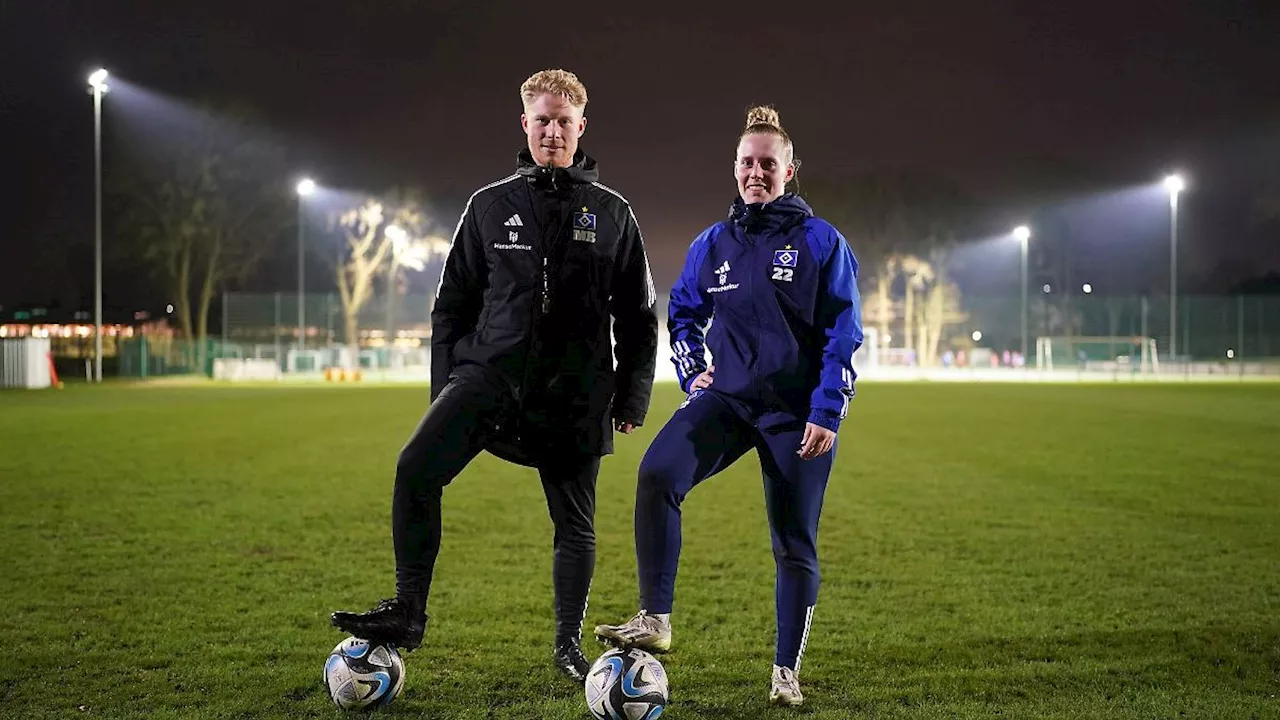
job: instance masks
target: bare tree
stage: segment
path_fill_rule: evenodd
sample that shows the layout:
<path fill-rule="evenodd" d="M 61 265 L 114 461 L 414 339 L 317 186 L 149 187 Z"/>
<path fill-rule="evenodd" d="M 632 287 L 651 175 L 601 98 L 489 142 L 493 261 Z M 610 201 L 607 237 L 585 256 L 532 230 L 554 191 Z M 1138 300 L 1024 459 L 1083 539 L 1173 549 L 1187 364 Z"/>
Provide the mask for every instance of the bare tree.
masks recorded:
<path fill-rule="evenodd" d="M 926 288 L 934 279 L 934 270 L 929 263 L 913 255 L 906 255 L 901 257 L 899 264 L 905 282 L 902 318 L 904 324 L 903 331 L 904 347 L 915 349 L 918 363 L 924 365 L 923 349 L 924 325 L 920 321 L 924 319 L 923 311 L 918 312 L 916 308 L 916 297 L 923 294 Z"/>
<path fill-rule="evenodd" d="M 119 129 L 114 147 L 117 156 L 107 183 L 114 207 L 112 232 L 127 250 L 127 255 L 150 270 L 172 296 L 179 333 L 195 347 L 189 359 L 198 369 L 206 365 L 208 317 L 213 298 L 226 283 L 241 280 L 253 271 L 279 238 L 288 221 L 287 196 L 284 191 L 284 150 L 255 125 L 253 111 L 243 104 L 207 103 Z"/>
<path fill-rule="evenodd" d="M 864 308 L 864 322 L 877 327 L 882 341 L 887 345 L 891 327 L 896 319 L 896 310 L 891 296 L 892 288 L 899 271 L 900 253 L 911 235 L 902 189 L 904 182 L 900 173 L 872 173 L 852 177 L 820 176 L 805 180 L 805 195 L 817 212 L 845 234 L 859 259 L 864 294 L 869 296 Z"/>
<path fill-rule="evenodd" d="M 932 366 L 937 364 L 941 342 L 949 328 L 968 320 L 970 315 L 962 309 L 960 288 L 948 279 L 946 255 L 945 250 L 936 250 L 931 253 L 929 268 L 933 272 L 924 277 L 916 324 L 918 332 L 915 346 L 922 366 Z"/>
<path fill-rule="evenodd" d="M 389 225 L 386 230 L 392 241 L 387 267 L 386 286 L 386 337 L 389 344 L 393 343 L 397 329 L 396 309 L 402 295 L 407 295 L 410 284 L 407 272 L 423 272 L 434 258 L 446 258 L 450 248 L 450 241 L 442 235 L 415 236 L 397 225 Z M 428 295 L 429 304 L 425 311 L 429 316 L 434 295 Z"/>
<path fill-rule="evenodd" d="M 901 347 L 914 350 L 921 363 L 936 357 L 936 348 L 946 326 L 960 321 L 958 288 L 945 280 L 944 273 L 948 251 L 963 228 L 969 208 L 966 199 L 948 185 L 926 177 L 900 172 L 876 172 L 847 178 L 823 177 L 805 183 L 815 211 L 846 233 L 859 258 L 865 284 L 864 322 L 877 327 L 886 346 L 895 325 L 901 325 Z"/>
<path fill-rule="evenodd" d="M 380 198 L 368 197 L 359 206 L 345 211 L 336 216 L 334 224 L 341 229 L 343 240 L 341 253 L 335 265 L 335 274 L 342 306 L 345 342 L 349 349 L 348 362 L 353 362 L 358 353 L 360 310 L 371 297 L 379 270 L 390 268 L 388 283 L 388 303 L 395 284 L 396 273 L 400 267 L 399 262 L 413 245 L 408 239 L 420 237 L 426 223 L 419 192 L 412 190 L 392 190 Z M 398 256 L 396 251 L 397 243 L 402 248 Z"/>

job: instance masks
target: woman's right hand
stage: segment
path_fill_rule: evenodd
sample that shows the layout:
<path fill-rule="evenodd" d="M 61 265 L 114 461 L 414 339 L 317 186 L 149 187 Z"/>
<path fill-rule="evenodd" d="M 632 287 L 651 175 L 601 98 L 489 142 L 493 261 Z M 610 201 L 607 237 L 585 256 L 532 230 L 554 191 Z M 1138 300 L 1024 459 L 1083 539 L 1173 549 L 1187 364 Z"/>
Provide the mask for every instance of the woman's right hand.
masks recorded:
<path fill-rule="evenodd" d="M 713 381 L 714 365 L 710 365 L 707 370 L 696 377 L 690 385 L 689 392 L 692 393 L 706 388 L 712 385 Z"/>

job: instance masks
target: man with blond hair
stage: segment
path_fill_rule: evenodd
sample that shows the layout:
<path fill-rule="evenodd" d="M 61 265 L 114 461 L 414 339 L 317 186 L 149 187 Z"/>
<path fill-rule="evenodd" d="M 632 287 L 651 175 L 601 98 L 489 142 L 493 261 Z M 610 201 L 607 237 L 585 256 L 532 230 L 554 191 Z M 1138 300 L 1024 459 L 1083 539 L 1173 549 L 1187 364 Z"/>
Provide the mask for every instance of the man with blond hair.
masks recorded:
<path fill-rule="evenodd" d="M 396 595 L 364 613 L 335 612 L 332 624 L 356 637 L 412 650 L 421 644 L 427 620 L 426 604 L 440 542 L 442 491 L 481 450 L 538 470 L 554 527 L 555 664 L 567 676 L 581 683 L 589 666 L 578 645 L 595 559 L 595 488 L 601 457 L 613 451 L 613 431 L 629 434 L 645 420 L 652 388 L 657 342 L 656 296 L 639 228 L 628 201 L 598 181 L 597 163 L 577 147 L 586 125 L 587 90 L 572 72 L 546 69 L 528 78 L 520 88 L 527 148 L 518 154 L 516 173 L 475 191 L 462 213 L 441 278 L 433 311 L 431 405 L 399 455 L 391 506 L 396 565 Z"/>

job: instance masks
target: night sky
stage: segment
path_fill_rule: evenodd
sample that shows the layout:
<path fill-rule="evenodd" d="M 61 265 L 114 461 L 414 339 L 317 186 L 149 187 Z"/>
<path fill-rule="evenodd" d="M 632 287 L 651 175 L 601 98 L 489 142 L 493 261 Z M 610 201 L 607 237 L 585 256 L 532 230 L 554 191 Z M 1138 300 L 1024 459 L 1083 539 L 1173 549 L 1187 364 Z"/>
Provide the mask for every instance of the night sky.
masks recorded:
<path fill-rule="evenodd" d="M 1175 167 L 1190 172 L 1194 189 L 1185 197 L 1187 283 L 1209 289 L 1280 267 L 1280 249 L 1249 226 L 1248 208 L 1259 185 L 1280 180 L 1280 2 L 942 0 L 824 3 L 640 3 L 632 13 L 604 3 L 358 2 L 6 0 L 0 5 L 0 115 L 5 191 L 0 202 L 0 303 L 92 300 L 92 102 L 83 79 L 97 64 L 137 86 L 178 98 L 204 94 L 235 95 L 257 105 L 303 169 L 325 184 L 377 190 L 395 184 L 421 184 L 449 228 L 473 189 L 511 173 L 520 147 L 518 86 L 531 72 L 552 66 L 574 70 L 589 88 L 588 129 L 581 146 L 601 163 L 602 181 L 629 196 L 645 233 L 659 286 L 670 286 L 692 236 L 722 216 L 735 193 L 730 160 L 747 105 L 774 103 L 809 173 L 904 167 L 950 178 L 992 206 L 1055 182 L 1053 168 L 1068 167 L 1098 180 L 1100 190 L 1149 183 Z M 1144 291 L 1167 271 L 1167 248 L 1158 240 L 1168 216 L 1157 202 L 1130 237 L 1082 237 L 1078 275 L 1097 274 L 1116 292 Z M 122 290 L 131 269 L 113 266 L 106 279 L 108 303 L 138 302 L 149 290 Z M 256 278 L 257 289 L 293 289 L 292 276 Z M 286 243 L 277 265 L 287 269 L 292 256 Z M 1109 244 L 1137 245 L 1108 256 Z"/>

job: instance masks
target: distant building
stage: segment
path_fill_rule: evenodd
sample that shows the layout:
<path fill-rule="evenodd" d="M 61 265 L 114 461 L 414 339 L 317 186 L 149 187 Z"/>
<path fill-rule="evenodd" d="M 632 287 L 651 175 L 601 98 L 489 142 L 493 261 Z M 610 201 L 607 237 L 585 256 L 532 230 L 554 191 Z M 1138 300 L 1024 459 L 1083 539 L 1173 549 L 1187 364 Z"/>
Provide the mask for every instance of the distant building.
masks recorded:
<path fill-rule="evenodd" d="M 95 328 L 92 311 L 80 310 L 66 310 L 44 306 L 20 305 L 12 307 L 0 307 L 0 338 L 13 337 L 38 337 L 50 339 L 51 351 L 55 359 L 84 359 L 93 357 Z M 107 358 L 117 355 L 119 341 L 140 335 L 155 336 L 172 336 L 173 332 L 165 316 L 154 322 L 146 311 L 134 312 L 131 317 L 122 317 L 119 311 L 108 312 L 104 310 L 103 325 L 103 357 Z"/>

